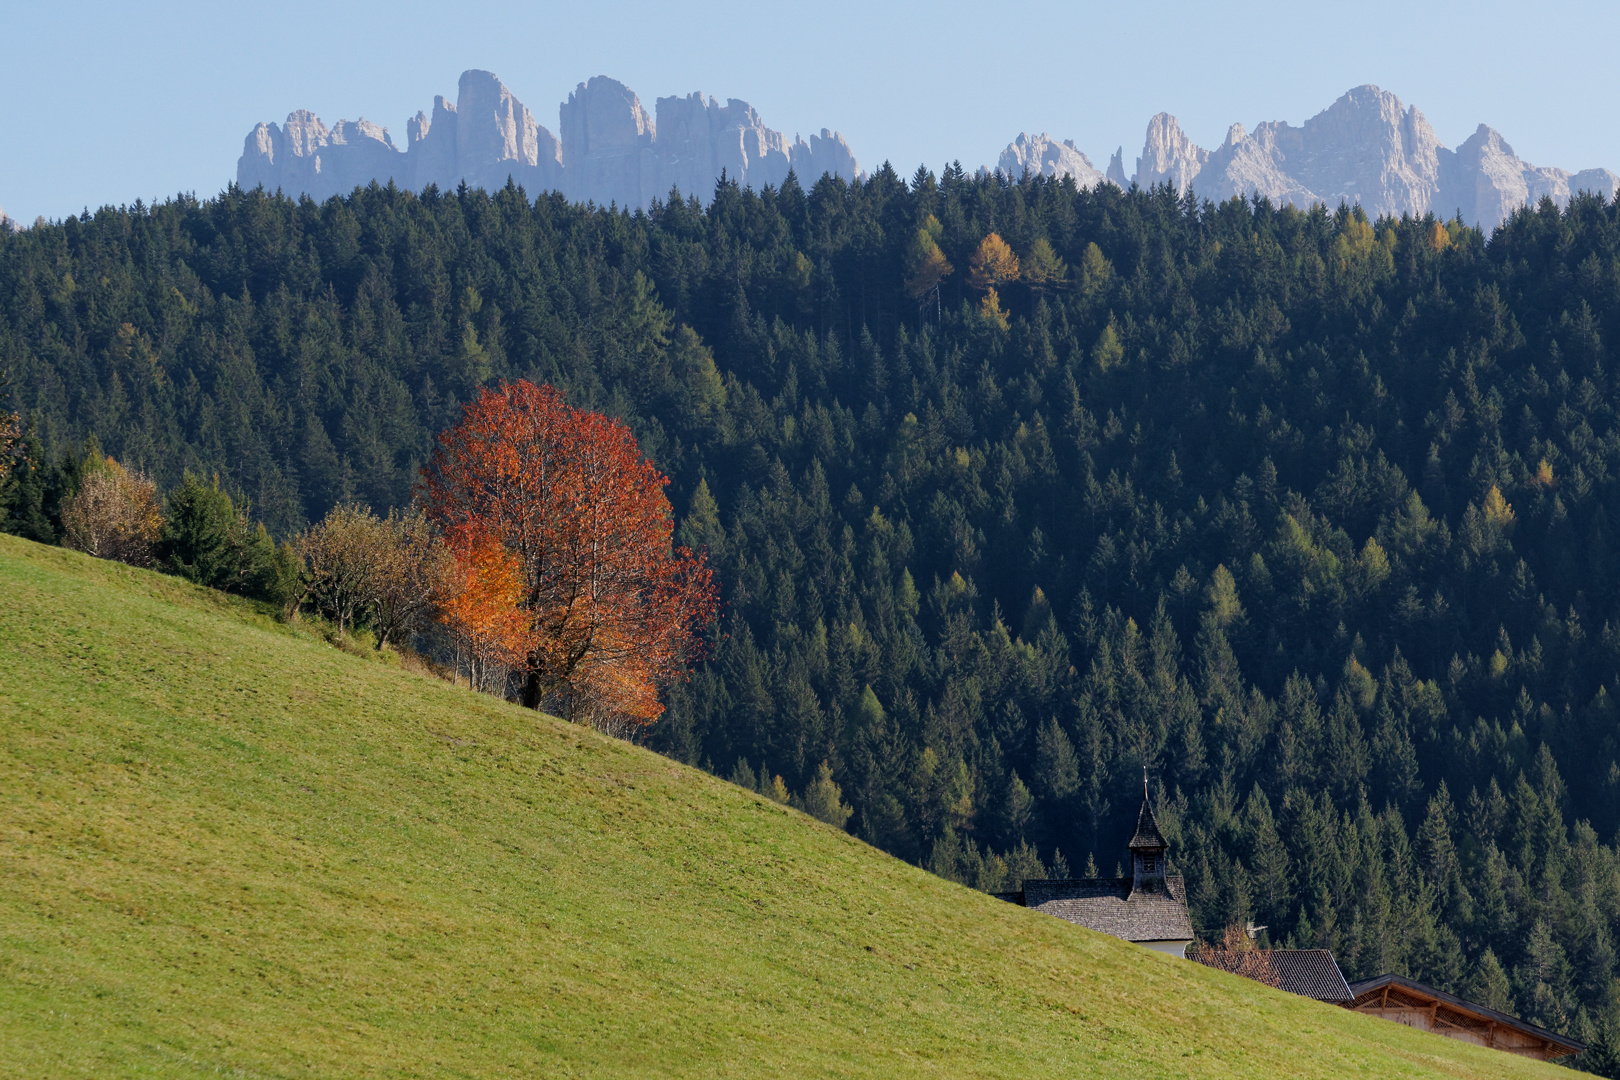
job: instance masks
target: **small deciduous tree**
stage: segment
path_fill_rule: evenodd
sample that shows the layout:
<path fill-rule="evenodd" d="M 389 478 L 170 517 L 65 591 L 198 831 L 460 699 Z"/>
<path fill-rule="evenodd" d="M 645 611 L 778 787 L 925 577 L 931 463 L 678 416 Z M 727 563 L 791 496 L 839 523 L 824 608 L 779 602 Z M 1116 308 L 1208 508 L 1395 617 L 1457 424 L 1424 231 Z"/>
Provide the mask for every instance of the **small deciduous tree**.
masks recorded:
<path fill-rule="evenodd" d="M 909 242 L 905 253 L 906 289 L 911 298 L 920 303 L 931 294 L 935 294 L 940 283 L 953 272 L 954 268 L 948 261 L 939 246 L 939 240 L 943 234 L 943 227 L 934 215 L 928 215 Z"/>
<path fill-rule="evenodd" d="M 422 510 L 392 510 L 386 518 L 379 518 L 366 507 L 345 505 L 334 508 L 322 522 L 302 533 L 295 547 L 304 564 L 304 595 L 338 623 L 340 633 L 368 617 L 378 650 L 428 626 L 453 577 L 453 559 Z"/>
<path fill-rule="evenodd" d="M 1222 971 L 1242 976 L 1274 988 L 1280 986 L 1281 979 L 1267 951 L 1257 948 L 1244 927 L 1234 923 L 1227 926 L 1218 945 L 1197 944 L 1187 949 L 1187 958 Z"/>
<path fill-rule="evenodd" d="M 1092 357 L 1099 370 L 1106 372 L 1116 368 L 1124 358 L 1124 347 L 1115 329 L 1114 324 L 1110 321 L 1103 329 L 1092 349 Z"/>
<path fill-rule="evenodd" d="M 20 415 L 0 409 L 0 485 L 4 484 L 14 466 L 22 441 L 22 427 Z M 0 367 L 0 403 L 8 396 L 11 383 L 9 372 Z M 4 215 L 0 213 L 0 229 L 6 226 Z"/>
<path fill-rule="evenodd" d="M 824 760 L 820 765 L 815 776 L 801 795 L 793 797 L 792 806 L 839 829 L 844 829 L 853 812 L 852 807 L 842 801 L 842 788 L 834 781 L 829 764 Z"/>
<path fill-rule="evenodd" d="M 1003 331 L 1007 330 L 1009 325 L 1007 312 L 1000 306 L 998 291 L 993 287 L 988 289 L 980 304 L 979 313 L 988 325 L 992 325 Z"/>
<path fill-rule="evenodd" d="M 337 622 L 339 635 L 348 632 L 363 615 L 373 598 L 380 557 L 381 523 L 367 506 L 341 505 L 332 509 L 323 520 L 300 535 L 294 546 L 304 565 L 303 598 L 312 601 L 320 612 Z"/>
<path fill-rule="evenodd" d="M 462 422 L 443 434 L 424 479 L 423 506 L 437 525 L 467 549 L 492 541 L 516 558 L 522 578 L 520 647 L 525 675 L 522 701 L 530 707 L 549 706 L 572 718 L 612 729 L 651 722 L 662 712 L 658 689 L 684 674 L 686 663 L 702 650 L 701 630 L 712 620 L 717 603 L 712 575 L 702 554 L 671 547 L 672 514 L 663 490 L 668 480 L 642 456 L 628 427 L 597 413 L 569 406 L 555 389 L 522 381 L 483 391 L 464 408 Z"/>
<path fill-rule="evenodd" d="M 61 515 L 67 545 L 93 556 L 148 568 L 153 562 L 153 548 L 163 529 L 164 521 L 157 499 L 155 484 L 138 470 L 127 469 L 111 457 L 91 461 L 80 482 L 78 491 L 63 504 Z"/>
<path fill-rule="evenodd" d="M 16 462 L 19 450 L 22 444 L 22 430 L 20 417 L 15 413 L 0 413 L 0 484 L 4 484 Z"/>
<path fill-rule="evenodd" d="M 1040 237 L 1034 244 L 1021 264 L 1021 278 L 1031 287 L 1038 291 L 1049 289 L 1060 289 L 1066 284 L 1067 268 L 1063 260 L 1058 256 L 1050 243 L 1045 237 Z"/>
<path fill-rule="evenodd" d="M 1079 274 L 1078 289 L 1081 295 L 1088 300 L 1096 297 L 1106 290 L 1113 276 L 1112 265 L 1095 242 L 1087 243 L 1079 264 Z"/>
<path fill-rule="evenodd" d="M 376 637 L 375 647 L 380 650 L 387 644 L 399 642 L 429 626 L 436 600 L 442 593 L 442 582 L 448 570 L 449 556 L 431 524 L 419 508 L 391 510 L 387 518 L 378 522 L 379 539 L 370 600 L 372 626 Z"/>

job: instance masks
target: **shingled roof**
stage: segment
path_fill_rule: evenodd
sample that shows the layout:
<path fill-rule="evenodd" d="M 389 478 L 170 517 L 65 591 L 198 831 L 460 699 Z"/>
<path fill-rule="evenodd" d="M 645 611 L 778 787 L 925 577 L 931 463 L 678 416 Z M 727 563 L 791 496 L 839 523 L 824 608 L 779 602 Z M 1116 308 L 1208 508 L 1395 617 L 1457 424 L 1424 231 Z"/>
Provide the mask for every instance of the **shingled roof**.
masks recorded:
<path fill-rule="evenodd" d="M 1279 988 L 1299 995 L 1330 1003 L 1344 1003 L 1352 1000 L 1352 993 L 1331 952 L 1326 949 L 1268 949 L 1268 958 L 1279 979 Z"/>
<path fill-rule="evenodd" d="M 1269 974 L 1275 977 L 1277 988 L 1295 994 L 1334 1004 L 1346 1004 L 1353 1000 L 1353 995 L 1330 951 L 1325 949 L 1281 949 L 1259 950 L 1248 954 L 1196 949 L 1188 952 L 1188 958 L 1223 971 L 1253 977 L 1235 958 L 1256 955 L 1263 958 Z"/>
<path fill-rule="evenodd" d="M 1160 831 L 1149 802 L 1145 796 L 1140 810 L 1135 831 L 1127 846 L 1131 851 L 1147 849 L 1166 850 L 1168 846 Z"/>
<path fill-rule="evenodd" d="M 1194 936 L 1187 910 L 1183 878 L 1179 874 L 1165 877 L 1166 892 L 1132 895 L 1133 878 L 1025 880 L 1022 895 L 1023 904 L 1090 929 L 1133 942 L 1190 941 Z"/>

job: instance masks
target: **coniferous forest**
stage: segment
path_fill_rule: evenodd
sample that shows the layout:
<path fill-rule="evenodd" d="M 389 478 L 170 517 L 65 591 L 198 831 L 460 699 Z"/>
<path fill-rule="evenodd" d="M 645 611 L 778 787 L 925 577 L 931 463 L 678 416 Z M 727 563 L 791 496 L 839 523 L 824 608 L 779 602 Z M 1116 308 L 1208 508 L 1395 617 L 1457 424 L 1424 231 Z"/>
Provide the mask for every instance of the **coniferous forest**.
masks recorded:
<path fill-rule="evenodd" d="M 525 377 L 626 421 L 670 483 L 680 542 L 707 549 L 725 601 L 709 653 L 645 738 L 660 751 L 779 797 L 838 785 L 852 833 L 943 875 L 995 891 L 1028 876 L 1114 872 L 1148 777 L 1200 931 L 1252 919 L 1274 943 L 1332 947 L 1349 978 L 1401 972 L 1560 1030 L 1591 1036 L 1620 1019 L 1620 550 L 1620 355 L 1620 207 L 1590 196 L 1522 211 L 1489 238 L 1458 223 L 1179 198 L 1172 192 L 919 171 L 908 183 L 886 167 L 863 181 L 750 192 L 722 180 L 708 209 L 677 195 L 641 215 L 521 193 L 368 188 L 319 205 L 248 190 L 103 211 L 0 236 L 0 361 L 29 434 L 3 497 L 5 530 L 52 543 L 88 440 L 172 490 L 185 476 L 214 477 L 281 541 L 346 502 L 406 506 L 435 439 L 478 385 Z"/>

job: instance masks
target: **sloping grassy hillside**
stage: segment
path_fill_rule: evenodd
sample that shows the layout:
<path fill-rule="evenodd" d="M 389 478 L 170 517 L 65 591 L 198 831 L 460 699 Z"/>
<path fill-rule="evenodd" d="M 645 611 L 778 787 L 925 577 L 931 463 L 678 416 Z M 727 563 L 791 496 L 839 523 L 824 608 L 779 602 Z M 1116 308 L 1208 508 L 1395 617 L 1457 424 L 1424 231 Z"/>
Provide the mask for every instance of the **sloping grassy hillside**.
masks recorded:
<path fill-rule="evenodd" d="M 22 1077 L 123 1076 L 975 1076 L 1549 1076 L 1570 1074 L 1298 999 L 1014 908 L 906 866 L 804 816 L 630 746 L 336 650 L 226 599 L 153 575 L 0 536 L 0 1074 Z"/>

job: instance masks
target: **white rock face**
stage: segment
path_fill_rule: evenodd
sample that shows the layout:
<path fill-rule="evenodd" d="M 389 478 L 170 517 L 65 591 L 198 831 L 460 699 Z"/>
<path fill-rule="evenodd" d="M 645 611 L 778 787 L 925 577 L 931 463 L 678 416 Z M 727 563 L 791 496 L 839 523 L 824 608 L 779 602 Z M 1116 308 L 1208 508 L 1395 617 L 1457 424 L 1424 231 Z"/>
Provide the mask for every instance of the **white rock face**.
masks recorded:
<path fill-rule="evenodd" d="M 1455 152 L 1441 151 L 1444 182 L 1436 200 L 1435 213 L 1447 217 L 1459 213 L 1467 220 L 1474 221 L 1489 229 L 1505 220 L 1516 208 L 1535 205 L 1545 196 L 1562 208 L 1576 195 L 1588 191 L 1612 200 L 1616 190 L 1617 175 L 1606 169 L 1589 169 L 1573 174 L 1561 169 L 1533 166 L 1521 160 L 1496 130 L 1482 124 Z"/>
<path fill-rule="evenodd" d="M 237 170 L 238 184 L 326 198 L 375 181 L 420 190 L 431 183 L 447 191 L 462 183 L 494 191 L 511 179 L 531 196 L 558 189 L 574 200 L 643 208 L 675 189 L 708 201 L 720 176 L 754 188 L 783 183 L 791 169 L 807 187 L 827 173 L 852 181 L 862 173 L 842 135 L 823 129 L 807 142 L 767 128 L 748 103 L 731 98 L 723 107 L 701 93 L 658 99 L 656 124 L 628 86 L 603 76 L 580 84 L 559 109 L 560 139 L 536 121 L 528 109 L 492 73 L 470 69 L 461 76 L 456 104 L 436 96 L 431 116 L 420 111 L 407 122 L 405 151 L 396 147 L 386 129 L 366 121 L 341 121 L 330 130 L 309 111 L 293 112 L 282 126 L 261 123 L 247 136 Z"/>
<path fill-rule="evenodd" d="M 1530 165 L 1519 158 L 1497 132 L 1483 125 L 1455 151 L 1445 148 L 1422 113 L 1374 85 L 1356 87 L 1298 128 L 1283 122 L 1262 122 L 1250 133 L 1240 124 L 1232 124 L 1221 147 L 1209 152 L 1193 144 L 1170 114 L 1161 113 L 1150 120 L 1133 179 L 1139 185 L 1169 184 L 1179 196 L 1191 188 L 1201 198 L 1220 201 L 1241 194 L 1296 205 L 1360 203 L 1371 216 L 1433 213 L 1446 219 L 1459 212 L 1465 221 L 1492 230 L 1517 208 L 1549 197 L 1561 208 L 1583 190 L 1614 198 L 1620 178 L 1606 168 L 1574 172 Z M 1106 179 L 1126 187 L 1122 150 L 1111 160 Z M 1001 155 L 1005 163 L 1017 142 Z"/>
<path fill-rule="evenodd" d="M 1353 89 L 1297 130 L 1278 123 L 1278 141 L 1295 155 L 1290 174 L 1330 206 L 1359 201 L 1371 216 L 1425 213 L 1430 207 L 1439 182 L 1439 141 L 1427 121 L 1416 108 L 1404 109 L 1396 96 L 1369 85 Z"/>
<path fill-rule="evenodd" d="M 454 127 L 454 157 L 460 176 L 468 185 L 494 191 L 505 185 L 508 177 L 533 192 L 556 186 L 560 169 L 560 149 L 557 138 L 537 123 L 528 109 L 490 72 L 469 70 L 460 77 Z"/>
<path fill-rule="evenodd" d="M 1059 143 L 1053 140 L 1045 133 L 1035 136 L 1023 132 L 1001 154 L 997 169 L 1015 180 L 1027 170 L 1031 175 L 1039 175 L 1051 178 L 1072 177 L 1077 187 L 1086 190 L 1104 182 L 1105 176 L 1094 167 L 1090 159 L 1069 140 Z"/>
<path fill-rule="evenodd" d="M 461 174 L 457 167 L 458 115 L 454 106 L 441 96 L 435 96 L 432 116 L 428 117 L 419 111 L 415 117 L 407 122 L 407 158 L 412 161 L 411 188 L 420 191 L 431 183 L 443 190 L 453 190 L 459 182 Z"/>
<path fill-rule="evenodd" d="M 1123 161 L 1123 148 L 1121 145 L 1111 157 L 1105 178 L 1123 190 L 1130 185 L 1124 170 Z"/>
<path fill-rule="evenodd" d="M 1261 124 L 1251 136 L 1240 125 L 1234 124 L 1229 131 L 1226 142 L 1210 156 L 1196 183 L 1196 190 L 1200 197 L 1220 201 L 1238 194 L 1248 195 L 1257 193 L 1277 203 L 1292 202 L 1298 205 L 1308 205 L 1318 200 L 1311 191 L 1285 171 L 1285 155 L 1277 145 L 1278 133 L 1277 125 Z"/>
<path fill-rule="evenodd" d="M 1149 121 L 1143 152 L 1137 160 L 1135 181 L 1143 187 L 1168 183 L 1179 196 L 1185 194 L 1201 171 L 1209 156 L 1208 152 L 1194 145 L 1182 131 L 1174 117 L 1162 111 Z"/>
<path fill-rule="evenodd" d="M 330 130 L 308 110 L 291 112 L 283 126 L 261 123 L 246 137 L 244 154 L 238 166 L 238 183 L 247 188 L 261 183 L 271 190 L 279 187 L 292 193 L 307 193 L 317 201 L 371 182 L 405 182 L 410 175 L 405 156 L 399 153 L 386 130 L 366 120 L 341 121 Z"/>
<path fill-rule="evenodd" d="M 656 189 L 652 160 L 655 125 L 631 90 L 618 81 L 600 76 L 580 84 L 560 109 L 565 177 L 561 188 L 574 200 L 633 207 L 647 205 Z"/>

